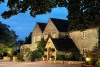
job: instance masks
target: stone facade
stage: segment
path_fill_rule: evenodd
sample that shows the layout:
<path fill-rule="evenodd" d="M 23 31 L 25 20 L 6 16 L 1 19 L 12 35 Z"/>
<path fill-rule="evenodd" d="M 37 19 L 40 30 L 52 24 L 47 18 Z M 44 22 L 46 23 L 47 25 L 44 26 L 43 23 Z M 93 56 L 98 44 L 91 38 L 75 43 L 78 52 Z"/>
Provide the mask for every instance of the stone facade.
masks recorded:
<path fill-rule="evenodd" d="M 76 46 L 79 50 L 81 54 L 84 54 L 84 51 L 89 51 L 87 50 L 91 51 L 94 47 L 95 46 L 99 45 L 98 44 L 98 28 L 85 29 L 84 31 L 68 31 L 67 25 L 68 26 L 66 23 L 68 22 L 65 20 L 58 19 L 52 18 L 49 19 L 47 24 L 39 23 L 37 23 L 32 33 L 32 42 L 30 46 L 30 50 L 32 51 L 37 50 L 38 42 L 39 40 L 40 42 L 42 38 L 43 39 L 47 41 L 48 39 L 48 41 L 45 48 L 46 48 L 48 52 L 44 52 L 45 55 L 47 55 L 47 60 L 49 60 L 50 56 L 51 53 L 49 49 L 52 48 L 56 49 L 55 50 L 52 54 L 53 55 L 55 60 L 56 60 L 57 56 L 56 48 L 55 48 L 54 44 L 51 39 L 48 38 L 51 38 L 58 39 L 67 37 L 68 36 L 72 39 Z"/>
<path fill-rule="evenodd" d="M 20 48 L 20 52 L 23 56 L 24 55 L 29 52 L 31 51 L 30 48 L 31 44 L 23 44 Z"/>
<path fill-rule="evenodd" d="M 43 33 L 44 36 L 44 40 L 47 40 L 48 38 L 62 38 L 67 36 L 67 31 L 69 31 L 67 30 L 68 28 L 67 28 L 68 27 L 68 23 L 67 20 L 62 20 L 62 19 L 55 19 L 55 18 L 50 18 Z M 63 29 L 64 27 L 66 30 Z M 58 21 L 58 20 L 60 20 Z M 62 27 L 63 26 L 63 27 Z M 61 28 L 60 27 L 61 27 Z M 67 28 L 67 29 L 66 28 Z"/>
<path fill-rule="evenodd" d="M 40 42 L 43 37 L 42 31 L 41 30 L 38 24 L 39 23 L 37 23 L 32 33 L 32 39 L 31 50 L 34 51 L 32 50 L 37 50 L 37 43 L 39 40 Z"/>
<path fill-rule="evenodd" d="M 54 38 L 59 38 L 59 32 L 51 20 L 49 20 L 47 25 L 43 33 L 44 36 L 44 40 L 47 40 L 49 37 Z"/>
<path fill-rule="evenodd" d="M 93 50 L 94 46 L 97 46 L 98 44 L 98 28 L 90 28 L 92 29 L 87 29 L 83 31 L 75 31 L 69 32 L 69 34 L 71 38 L 74 42 L 75 44 L 83 55 L 84 51 L 88 51 L 89 49 L 89 51 Z"/>
<path fill-rule="evenodd" d="M 55 53 L 57 52 L 55 47 L 50 37 L 48 41 L 47 42 L 47 43 L 45 47 L 46 51 L 45 50 L 44 55 L 48 56 L 46 57 L 48 61 L 49 59 L 50 61 L 51 56 L 54 56 L 54 60 L 56 60 L 57 55 L 56 57 L 57 54 Z M 50 49 L 54 49 L 56 51 L 50 51 Z"/>

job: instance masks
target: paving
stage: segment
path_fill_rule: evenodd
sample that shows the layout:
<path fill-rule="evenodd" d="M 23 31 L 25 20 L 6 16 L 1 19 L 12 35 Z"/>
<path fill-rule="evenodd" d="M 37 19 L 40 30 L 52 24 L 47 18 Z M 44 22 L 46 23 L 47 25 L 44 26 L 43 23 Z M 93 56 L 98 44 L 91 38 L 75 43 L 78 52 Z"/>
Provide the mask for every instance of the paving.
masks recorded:
<path fill-rule="evenodd" d="M 79 65 L 75 65 L 61 64 L 53 64 L 41 61 L 31 62 L 18 62 L 4 61 L 0 61 L 0 67 L 82 67 Z"/>

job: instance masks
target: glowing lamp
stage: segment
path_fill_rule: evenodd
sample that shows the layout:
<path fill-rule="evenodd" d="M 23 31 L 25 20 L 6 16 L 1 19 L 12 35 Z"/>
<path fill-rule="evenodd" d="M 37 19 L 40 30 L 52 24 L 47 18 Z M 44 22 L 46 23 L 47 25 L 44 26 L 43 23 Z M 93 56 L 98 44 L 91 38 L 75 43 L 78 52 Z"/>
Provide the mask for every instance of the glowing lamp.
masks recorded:
<path fill-rule="evenodd" d="M 86 61 L 90 61 L 92 59 L 90 57 L 86 57 Z"/>

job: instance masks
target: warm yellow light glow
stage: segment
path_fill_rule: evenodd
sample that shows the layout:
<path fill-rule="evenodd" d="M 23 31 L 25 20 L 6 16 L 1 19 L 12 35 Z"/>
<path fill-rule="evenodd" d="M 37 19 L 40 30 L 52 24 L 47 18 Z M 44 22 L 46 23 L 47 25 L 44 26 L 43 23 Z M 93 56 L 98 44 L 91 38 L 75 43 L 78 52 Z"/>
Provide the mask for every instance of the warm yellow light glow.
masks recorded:
<path fill-rule="evenodd" d="M 92 58 L 86 57 L 86 61 L 90 61 L 91 59 Z"/>

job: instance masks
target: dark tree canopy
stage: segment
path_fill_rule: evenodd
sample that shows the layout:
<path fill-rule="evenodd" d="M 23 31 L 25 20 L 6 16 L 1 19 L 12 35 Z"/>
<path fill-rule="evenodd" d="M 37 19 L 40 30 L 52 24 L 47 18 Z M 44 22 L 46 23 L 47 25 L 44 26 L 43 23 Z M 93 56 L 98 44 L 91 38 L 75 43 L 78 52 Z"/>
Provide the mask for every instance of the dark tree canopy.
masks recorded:
<path fill-rule="evenodd" d="M 7 46 L 12 47 L 16 42 L 17 35 L 16 34 L 14 31 L 9 29 L 10 26 L 9 26 L 5 24 L 2 24 L 0 21 L 0 45 L 3 44 Z"/>
<path fill-rule="evenodd" d="M 11 9 L 9 11 L 5 11 L 2 15 L 2 17 L 6 19 L 7 18 L 12 17 L 10 16 L 15 15 L 19 13 L 24 13 L 29 10 L 30 10 L 30 15 L 34 17 L 37 15 L 42 14 L 44 14 L 48 12 L 51 12 L 51 9 L 58 6 L 62 7 L 63 5 L 65 7 L 67 3 L 66 0 L 8 0 L 7 6 Z"/>
<path fill-rule="evenodd" d="M 7 19 L 8 18 L 14 15 L 16 15 L 20 13 L 25 13 L 26 11 L 30 11 L 30 15 L 34 17 L 37 15 L 44 14 L 49 13 L 47 12 L 51 12 L 52 8 L 59 7 L 66 7 L 64 8 L 68 9 L 68 15 L 67 17 L 70 23 L 70 29 L 78 30 L 87 28 L 96 27 L 97 27 L 100 21 L 100 0 L 8 0 L 7 5 L 10 9 L 9 11 L 5 11 L 5 12 L 1 14 L 3 18 Z M 3 0 L 0 1 L 3 2 Z"/>
<path fill-rule="evenodd" d="M 78 30 L 83 29 L 94 27 L 97 27 L 100 21 L 99 17 L 100 19 L 100 0 L 76 0 L 78 1 L 74 0 L 68 0 L 68 3 L 69 1 L 67 8 L 68 6 L 68 17 L 71 27 L 71 29 L 76 29 L 74 30 L 80 29 Z"/>
<path fill-rule="evenodd" d="M 28 37 L 25 38 L 25 40 L 24 44 L 31 44 L 31 37 L 32 33 L 30 33 Z"/>

